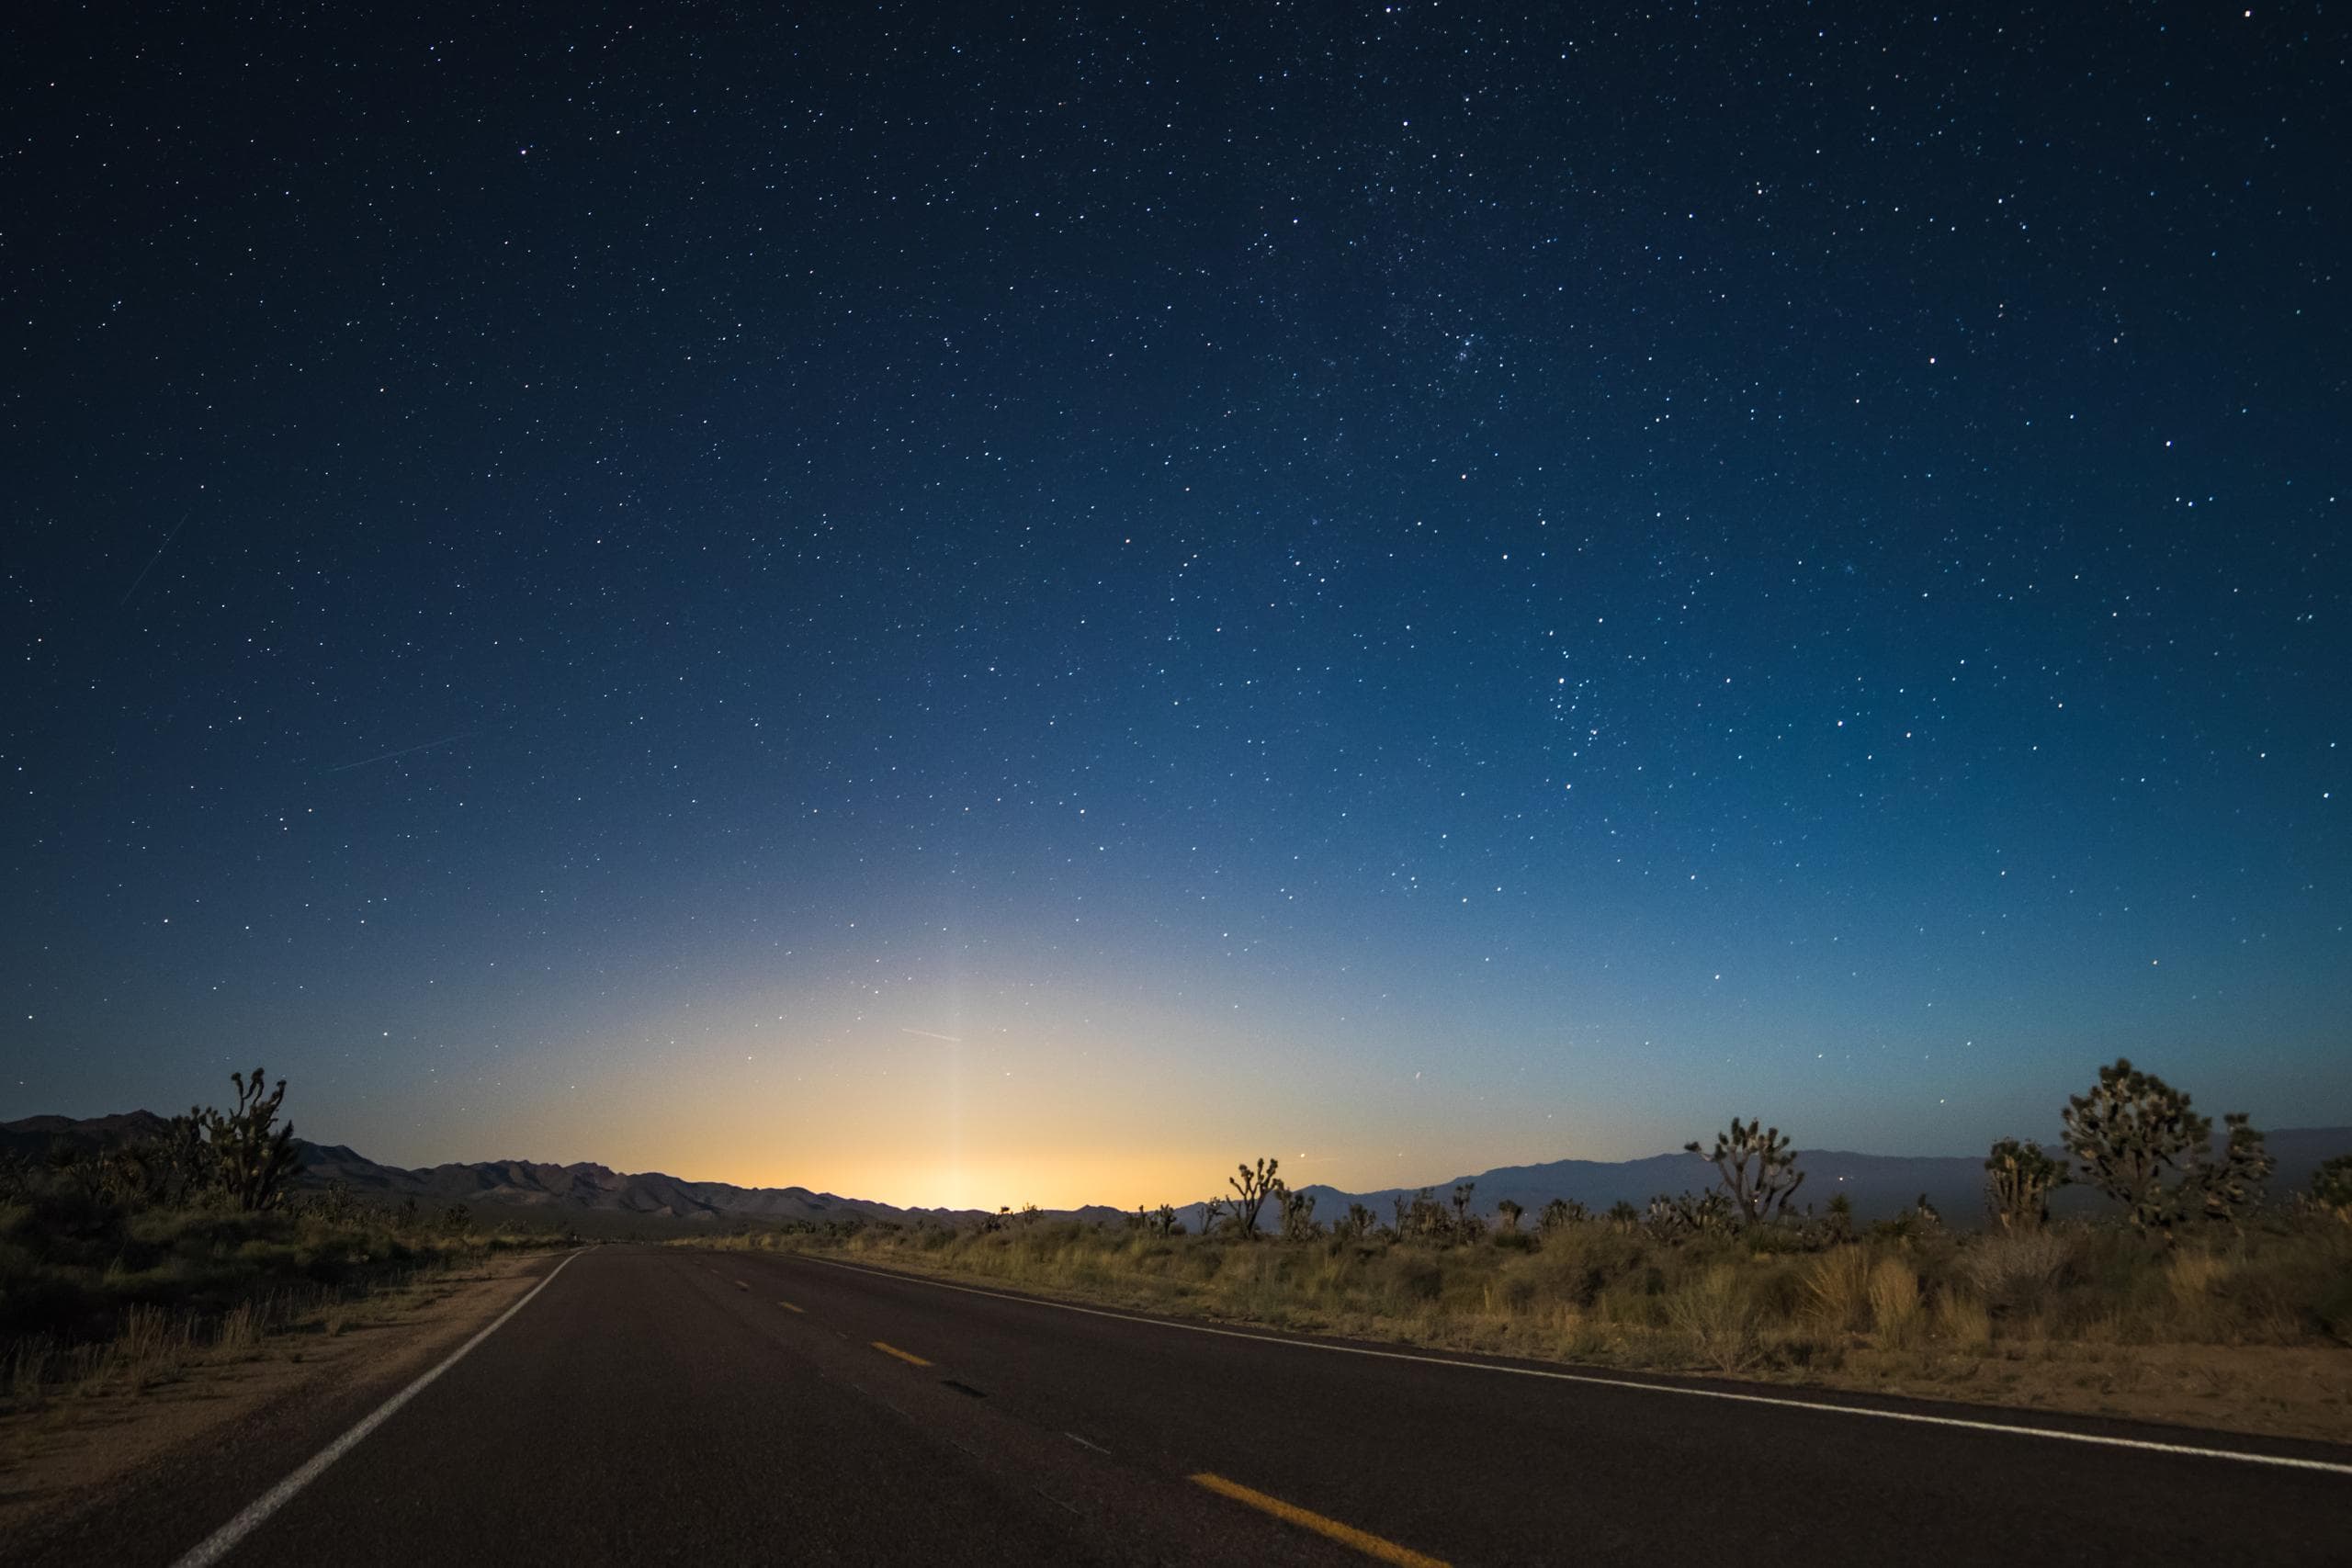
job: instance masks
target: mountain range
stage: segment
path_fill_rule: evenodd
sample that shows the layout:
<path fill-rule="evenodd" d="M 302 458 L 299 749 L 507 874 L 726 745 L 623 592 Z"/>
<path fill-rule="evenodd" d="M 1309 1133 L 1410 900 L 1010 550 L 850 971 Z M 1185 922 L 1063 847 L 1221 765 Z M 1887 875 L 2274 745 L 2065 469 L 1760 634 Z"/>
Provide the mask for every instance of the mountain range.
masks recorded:
<path fill-rule="evenodd" d="M 607 1222 L 773 1224 L 791 1221 L 966 1221 L 982 1217 L 984 1211 L 908 1208 L 796 1187 L 748 1188 L 724 1182 L 690 1180 L 657 1172 L 628 1174 L 594 1163 L 560 1164 L 508 1159 L 410 1168 L 379 1164 L 345 1146 L 297 1141 L 300 1188 L 322 1189 L 339 1181 L 361 1198 L 549 1213 Z M 1643 1205 L 1655 1194 L 1702 1190 L 1717 1179 L 1713 1166 L 1702 1156 L 1675 1152 L 1616 1163 L 1573 1159 L 1488 1169 L 1429 1184 L 1442 1201 L 1460 1182 L 1476 1183 L 1471 1209 L 1489 1216 L 1505 1198 L 1533 1214 L 1554 1197 L 1572 1199 L 1598 1211 L 1623 1200 Z M 1973 1224 L 1983 1213 L 1984 1176 L 1982 1156 L 1894 1156 L 1807 1149 L 1797 1156 L 1806 1178 L 1798 1198 L 1817 1206 L 1844 1192 L 1862 1222 L 1889 1217 L 1924 1196 L 1952 1224 Z M 86 1149 L 146 1139 L 164 1128 L 164 1118 L 141 1111 L 81 1120 L 43 1114 L 0 1124 L 0 1149 L 37 1159 L 58 1144 Z M 2267 1145 L 2278 1162 L 2272 1192 L 2304 1187 L 2322 1160 L 2352 1151 L 2352 1127 L 2283 1129 L 2267 1134 Z M 1360 1201 L 1386 1220 L 1394 1199 L 1411 1197 L 1417 1187 L 1351 1192 L 1316 1183 L 1298 1190 L 1316 1198 L 1317 1217 L 1328 1220 Z M 2080 1187 L 2060 1190 L 2053 1208 L 2087 1213 L 2102 1201 Z M 1056 1214 L 1100 1224 L 1121 1217 L 1118 1208 L 1091 1205 Z M 1194 1201 L 1179 1212 L 1197 1230 L 1202 1205 Z"/>

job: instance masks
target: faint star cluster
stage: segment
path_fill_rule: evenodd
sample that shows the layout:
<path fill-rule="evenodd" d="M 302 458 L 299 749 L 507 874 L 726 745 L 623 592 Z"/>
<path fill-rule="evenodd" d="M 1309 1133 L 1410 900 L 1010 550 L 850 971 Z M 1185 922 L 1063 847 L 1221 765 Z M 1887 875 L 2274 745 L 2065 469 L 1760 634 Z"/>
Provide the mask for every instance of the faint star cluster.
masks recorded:
<path fill-rule="evenodd" d="M 852 1183 L 861 1147 L 978 1152 L 989 1131 L 1085 1124 L 1159 1147 L 1308 1147 L 1333 1181 L 1672 1147 L 1736 1107 L 1846 1147 L 1954 1151 L 2044 1126 L 2098 1061 L 2125 1050 L 2279 1122 L 2352 1120 L 2341 1007 L 2352 862 L 2338 795 L 2352 689 L 2342 364 L 2352 109 L 2341 30 L 2323 10 L 2010 15 L 1765 6 L 1672 15 L 1457 6 L 981 14 L 895 5 L 805 12 L 329 16 L 298 28 L 77 16 L 13 63 L 8 602 L 7 1114 L 183 1104 L 257 1053 L 300 1087 L 310 1126 L 386 1158 L 592 1157 L 707 1176 Z"/>

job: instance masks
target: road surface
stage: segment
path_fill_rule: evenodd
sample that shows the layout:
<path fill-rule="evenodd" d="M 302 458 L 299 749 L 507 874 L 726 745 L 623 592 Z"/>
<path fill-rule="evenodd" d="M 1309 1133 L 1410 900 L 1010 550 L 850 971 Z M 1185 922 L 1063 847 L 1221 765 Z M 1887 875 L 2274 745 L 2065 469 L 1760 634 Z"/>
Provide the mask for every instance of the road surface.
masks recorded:
<path fill-rule="evenodd" d="M 322 1410 L 309 1424 L 201 1456 L 130 1490 L 103 1519 L 42 1549 L 42 1563 L 176 1564 L 207 1540 L 227 1564 L 898 1562 L 1570 1563 L 1743 1560 L 1792 1563 L 2337 1562 L 2352 1560 L 2352 1454 L 2317 1445 L 1688 1380 L 1569 1380 L 1493 1370 L 1472 1358 L 1342 1353 L 1278 1337 L 1206 1333 L 774 1254 L 608 1247 L 573 1256 L 508 1320 L 247 1530 L 216 1533 L 369 1412 Z M 2116 1446 L 1852 1413 L 1863 1409 L 2041 1427 L 2170 1448 Z M 2172 1450 L 2202 1445 L 2334 1465 L 2300 1469 Z M 1690 1393 L 1694 1388 L 1766 1395 L 1761 1403 Z"/>

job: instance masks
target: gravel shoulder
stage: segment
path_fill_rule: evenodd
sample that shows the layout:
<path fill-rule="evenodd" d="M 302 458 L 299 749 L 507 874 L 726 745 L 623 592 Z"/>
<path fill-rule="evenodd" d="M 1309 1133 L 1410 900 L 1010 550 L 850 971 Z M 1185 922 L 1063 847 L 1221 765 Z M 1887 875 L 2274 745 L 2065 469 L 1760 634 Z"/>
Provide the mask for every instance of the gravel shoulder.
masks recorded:
<path fill-rule="evenodd" d="M 33 1562 L 80 1527 L 226 1454 L 283 1446 L 294 1462 L 439 1359 L 518 1300 L 554 1264 L 549 1254 L 502 1254 L 323 1311 L 242 1351 L 202 1350 L 134 1376 L 113 1376 L 49 1396 L 34 1407 L 0 1416 L 0 1562 Z"/>

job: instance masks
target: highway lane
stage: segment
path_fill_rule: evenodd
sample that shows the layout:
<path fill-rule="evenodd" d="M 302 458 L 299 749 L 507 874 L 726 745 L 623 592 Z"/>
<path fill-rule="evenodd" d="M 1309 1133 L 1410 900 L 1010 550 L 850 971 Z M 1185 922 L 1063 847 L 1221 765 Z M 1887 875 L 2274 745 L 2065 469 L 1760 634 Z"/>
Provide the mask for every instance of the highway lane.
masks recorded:
<path fill-rule="evenodd" d="M 1100 1316 L 782 1255 L 720 1254 L 753 1285 L 922 1353 L 979 1388 L 1008 1416 L 1045 1429 L 1075 1431 L 1145 1469 L 1173 1475 L 1209 1470 L 1440 1557 L 1464 1562 L 1699 1560 L 1732 1543 L 1805 1562 L 1975 1562 L 2008 1553 L 2043 1562 L 2234 1561 L 2342 1563 L 2352 1560 L 2352 1477 L 1608 1386 L 1513 1376 L 1464 1367 L 1353 1356 Z M 1975 1421 L 2007 1420 L 2144 1439 L 2352 1461 L 2344 1450 L 2115 1422 L 2031 1417 L 1924 1402 L 1850 1401 Z"/>
<path fill-rule="evenodd" d="M 970 1396 L 876 1348 L 864 1326 L 753 1295 L 722 1254 L 610 1247 L 583 1254 L 528 1308 L 260 1528 L 224 1560 L 231 1563 L 677 1562 L 1010 1563 L 1269 1560 L 1321 1564 L 1361 1560 L 1252 1517 L 1236 1532 L 1178 1486 L 1145 1487 L 1061 1437 L 1010 1427 Z"/>
<path fill-rule="evenodd" d="M 1972 1562 L 2018 1552 L 2041 1562 L 2344 1562 L 2352 1475 L 2289 1470 L 1379 1359 L 1098 1316 L 783 1255 L 610 1247 L 583 1252 L 516 1314 L 238 1542 L 230 1564 L 336 1562 L 1610 1562 L 1766 1551 L 1809 1562 Z M 136 1496 L 40 1561 L 171 1563 L 324 1445 L 352 1415 L 236 1446 Z M 2177 1431 L 2084 1422 L 2075 1427 L 2182 1441 Z M 2342 1452 L 2277 1442 L 2255 1446 L 2343 1460 Z"/>

